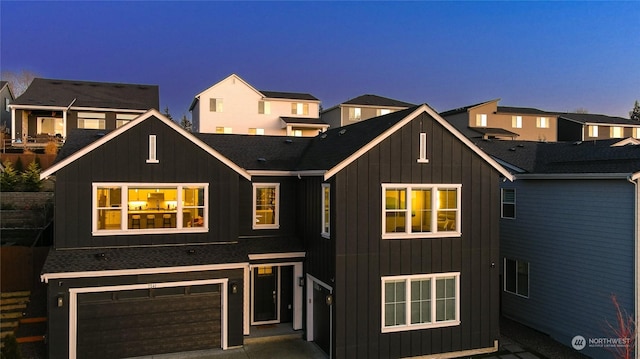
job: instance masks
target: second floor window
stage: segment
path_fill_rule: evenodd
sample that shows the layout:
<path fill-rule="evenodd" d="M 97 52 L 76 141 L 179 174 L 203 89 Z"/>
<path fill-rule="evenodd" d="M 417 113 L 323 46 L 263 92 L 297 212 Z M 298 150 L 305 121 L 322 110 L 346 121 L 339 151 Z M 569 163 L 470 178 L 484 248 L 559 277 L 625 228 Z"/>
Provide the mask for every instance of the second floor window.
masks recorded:
<path fill-rule="evenodd" d="M 223 112 L 223 99 L 221 98 L 210 98 L 210 112 Z"/>
<path fill-rule="evenodd" d="M 460 236 L 461 220 L 460 216 L 461 184 L 444 184 L 440 185 L 418 184 L 405 185 L 399 184 L 383 184 L 382 189 L 383 206 L 382 239 L 403 238 L 453 237 Z"/>
<path fill-rule="evenodd" d="M 322 231 L 321 233 L 324 238 L 329 238 L 330 234 L 330 184 L 324 183 L 322 186 Z"/>
<path fill-rule="evenodd" d="M 486 127 L 487 125 L 487 115 L 485 114 L 477 114 L 476 117 L 476 126 L 479 127 Z"/>
<path fill-rule="evenodd" d="M 264 135 L 264 129 L 262 128 L 249 128 L 248 130 L 248 134 L 251 135 Z"/>
<path fill-rule="evenodd" d="M 611 130 L 610 137 L 613 138 L 623 138 L 624 136 L 624 131 L 623 127 L 617 126 L 612 126 L 610 132 Z"/>
<path fill-rule="evenodd" d="M 549 123 L 549 118 L 547 117 L 538 117 L 537 120 L 537 127 L 540 128 L 549 128 L 550 124 Z"/>
<path fill-rule="evenodd" d="M 138 114 L 116 114 L 116 128 L 118 128 L 124 125 L 139 116 Z"/>
<path fill-rule="evenodd" d="M 391 110 L 389 109 L 377 109 L 376 111 L 376 115 L 378 116 L 385 115 L 391 113 Z"/>
<path fill-rule="evenodd" d="M 232 128 L 230 127 L 216 127 L 216 133 L 232 134 Z"/>
<path fill-rule="evenodd" d="M 522 116 L 512 116 L 512 127 L 515 128 L 522 128 Z"/>
<path fill-rule="evenodd" d="M 309 113 L 309 104 L 307 103 L 292 103 L 291 106 L 291 114 L 298 115 L 308 115 Z"/>
<path fill-rule="evenodd" d="M 594 125 L 589 125 L 588 128 L 588 133 L 589 137 L 598 137 L 598 126 Z"/>
<path fill-rule="evenodd" d="M 259 101 L 258 104 L 258 113 L 261 114 L 269 114 L 271 113 L 271 109 L 270 102 L 268 101 Z"/>
<path fill-rule="evenodd" d="M 361 108 L 349 108 L 349 120 L 352 121 L 360 121 L 361 119 Z"/>
<path fill-rule="evenodd" d="M 106 129 L 106 117 L 105 113 L 80 112 L 78 112 L 78 119 L 77 123 L 78 128 L 83 129 Z"/>
<path fill-rule="evenodd" d="M 279 228 L 279 184 L 265 183 L 255 183 L 253 186 L 253 229 L 275 229 Z"/>
<path fill-rule="evenodd" d="M 516 206 L 516 194 L 515 189 L 502 188 L 501 193 L 502 201 L 501 212 L 502 218 L 515 219 L 516 213 L 515 214 Z"/>

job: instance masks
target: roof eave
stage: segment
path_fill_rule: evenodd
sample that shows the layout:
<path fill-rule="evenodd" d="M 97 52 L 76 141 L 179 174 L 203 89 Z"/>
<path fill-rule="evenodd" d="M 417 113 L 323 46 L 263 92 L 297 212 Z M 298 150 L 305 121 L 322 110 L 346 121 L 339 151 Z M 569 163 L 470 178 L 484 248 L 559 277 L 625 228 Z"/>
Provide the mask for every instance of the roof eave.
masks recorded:
<path fill-rule="evenodd" d="M 533 173 L 519 174 L 515 175 L 515 180 L 524 179 L 556 179 L 565 180 L 588 179 L 604 179 L 602 180 L 611 179 L 627 179 L 636 175 L 640 178 L 640 172 L 635 174 L 627 173 Z"/>

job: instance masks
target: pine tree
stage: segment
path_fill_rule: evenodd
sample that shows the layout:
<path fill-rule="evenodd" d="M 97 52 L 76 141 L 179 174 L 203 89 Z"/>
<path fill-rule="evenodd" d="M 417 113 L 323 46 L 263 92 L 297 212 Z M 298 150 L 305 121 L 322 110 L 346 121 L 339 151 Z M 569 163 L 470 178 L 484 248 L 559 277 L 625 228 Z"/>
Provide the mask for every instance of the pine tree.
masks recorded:
<path fill-rule="evenodd" d="M 10 192 L 15 191 L 18 184 L 20 180 L 20 176 L 13 166 L 13 164 L 8 160 L 3 164 L 5 168 L 4 172 L 0 173 L 0 190 L 4 192 Z"/>
<path fill-rule="evenodd" d="M 192 132 L 192 125 L 191 121 L 188 120 L 185 114 L 183 114 L 180 124 L 180 126 L 184 129 L 189 132 Z"/>
<path fill-rule="evenodd" d="M 638 100 L 636 100 L 634 106 L 633 110 L 629 112 L 629 116 L 631 120 L 640 121 L 640 104 Z"/>
<path fill-rule="evenodd" d="M 42 187 L 42 183 L 40 179 L 40 168 L 36 161 L 32 161 L 28 166 L 26 170 L 22 174 L 22 179 L 23 189 L 28 192 L 35 192 L 39 191 Z"/>

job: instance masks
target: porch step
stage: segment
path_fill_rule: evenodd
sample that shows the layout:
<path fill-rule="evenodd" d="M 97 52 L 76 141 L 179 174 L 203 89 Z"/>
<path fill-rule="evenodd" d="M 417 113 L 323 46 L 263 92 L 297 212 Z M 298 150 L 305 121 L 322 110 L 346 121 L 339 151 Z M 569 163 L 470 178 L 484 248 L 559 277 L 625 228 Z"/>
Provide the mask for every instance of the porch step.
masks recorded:
<path fill-rule="evenodd" d="M 0 312 L 9 312 L 17 310 L 21 310 L 26 309 L 27 305 L 23 303 L 24 304 L 18 304 L 4 305 L 0 305 Z"/>
<path fill-rule="evenodd" d="M 284 334 L 271 336 L 257 337 L 244 337 L 244 344 L 253 344 L 270 342 L 284 340 L 298 339 L 302 338 L 302 331 L 289 334 Z"/>
<path fill-rule="evenodd" d="M 27 297 L 27 299 L 30 295 L 31 294 L 30 291 L 19 291 L 15 292 L 6 292 L 0 293 L 0 299 L 16 297 Z"/>
<path fill-rule="evenodd" d="M 45 340 L 45 336 L 43 335 L 39 335 L 41 336 L 36 336 L 22 337 L 16 338 L 17 343 L 21 344 L 22 343 L 27 343 L 40 342 Z"/>

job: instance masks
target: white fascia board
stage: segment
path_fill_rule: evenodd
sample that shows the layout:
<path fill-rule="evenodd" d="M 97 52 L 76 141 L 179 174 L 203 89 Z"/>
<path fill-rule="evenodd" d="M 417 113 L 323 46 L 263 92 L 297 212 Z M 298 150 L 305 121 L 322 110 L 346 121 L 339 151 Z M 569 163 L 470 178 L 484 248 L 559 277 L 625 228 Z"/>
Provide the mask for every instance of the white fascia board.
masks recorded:
<path fill-rule="evenodd" d="M 198 99 L 204 94 L 213 88 L 217 86 L 228 79 L 233 77 L 237 80 L 241 81 L 241 82 L 252 90 L 257 94 L 262 97 L 264 97 L 264 94 L 263 94 L 248 83 L 239 76 L 234 73 L 232 73 L 232 74 L 217 82 L 216 83 L 197 94 L 194 98 Z"/>
<path fill-rule="evenodd" d="M 57 106 L 35 105 L 29 105 L 13 104 L 9 104 L 9 108 L 13 109 L 32 110 L 45 110 L 58 111 L 62 111 L 67 110 L 67 106 Z"/>
<path fill-rule="evenodd" d="M 109 108 L 87 107 L 78 107 L 72 106 L 71 105 L 70 110 L 78 111 L 111 112 L 126 112 L 142 114 L 146 113 L 149 109 L 135 109 L 113 108 Z"/>
<path fill-rule="evenodd" d="M 639 178 L 640 180 L 640 172 L 636 172 L 632 174 L 631 177 L 632 180 L 637 181 Z"/>
<path fill-rule="evenodd" d="M 568 173 L 546 174 L 538 174 L 533 173 L 529 174 L 516 174 L 515 177 L 516 180 L 525 179 L 542 179 L 549 180 L 553 179 L 566 180 L 576 180 L 599 179 L 626 179 L 630 178 L 631 174 L 627 173 Z M 640 176 L 640 173 L 637 174 Z"/>
<path fill-rule="evenodd" d="M 278 253 L 256 254 L 248 254 L 249 260 L 264 260 L 281 259 L 285 259 L 305 257 L 306 256 L 306 252 L 290 252 L 288 253 Z"/>
<path fill-rule="evenodd" d="M 368 151 L 421 114 L 425 112 L 444 127 L 488 163 L 497 170 L 506 178 L 513 182 L 514 176 L 505 168 L 474 144 L 447 121 L 442 118 L 437 112 L 424 103 L 410 114 L 356 152 L 329 170 L 325 173 L 324 180 L 327 180 Z"/>
<path fill-rule="evenodd" d="M 288 171 L 266 170 L 247 170 L 247 173 L 252 176 L 286 176 L 284 177 L 291 176 L 307 176 L 305 177 L 314 176 L 323 176 L 326 171 L 322 170 L 297 171 Z"/>
<path fill-rule="evenodd" d="M 281 128 L 285 128 L 291 126 L 291 127 L 300 128 L 327 128 L 331 125 L 325 124 L 308 124 L 292 122 L 288 123 L 283 120 L 281 120 L 283 124 Z"/>
<path fill-rule="evenodd" d="M 262 93 L 261 95 L 263 96 L 263 100 L 273 101 L 288 102 L 297 102 L 312 103 L 316 103 L 320 104 L 322 102 L 319 100 L 302 99 L 284 98 L 283 97 L 275 98 L 265 97 Z"/>
<path fill-rule="evenodd" d="M 227 158 L 207 145 L 203 142 L 185 130 L 176 123 L 170 120 L 155 109 L 151 109 L 144 114 L 129 122 L 117 129 L 110 132 L 100 139 L 94 142 L 46 170 L 41 173 L 40 178 L 42 180 L 47 178 L 59 170 L 116 137 L 122 133 L 137 125 L 147 119 L 153 116 L 157 118 L 176 131 L 188 139 L 203 150 L 219 160 L 250 181 L 252 176 L 243 169 Z"/>
<path fill-rule="evenodd" d="M 249 267 L 249 263 L 245 262 L 241 263 L 235 263 L 215 264 L 188 266 L 166 267 L 112 270 L 73 272 L 49 273 L 43 273 L 40 277 L 42 282 L 47 283 L 51 280 L 61 279 L 84 278 L 91 278 L 136 275 L 155 274 L 180 273 L 202 271 L 227 270 L 230 269 L 244 269 Z"/>

